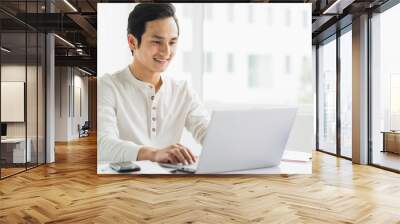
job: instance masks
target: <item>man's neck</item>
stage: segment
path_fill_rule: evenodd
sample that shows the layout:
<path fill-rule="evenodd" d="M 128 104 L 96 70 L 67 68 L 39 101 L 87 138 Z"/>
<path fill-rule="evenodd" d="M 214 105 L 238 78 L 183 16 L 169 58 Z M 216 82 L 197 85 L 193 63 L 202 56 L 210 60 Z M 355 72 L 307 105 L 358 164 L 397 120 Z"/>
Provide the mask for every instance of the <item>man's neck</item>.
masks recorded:
<path fill-rule="evenodd" d="M 156 91 L 158 91 L 161 86 L 162 82 L 161 77 L 161 73 L 155 73 L 150 71 L 146 69 L 139 63 L 132 62 L 129 66 L 131 73 L 135 78 L 141 81 L 149 83 L 155 86 Z"/>

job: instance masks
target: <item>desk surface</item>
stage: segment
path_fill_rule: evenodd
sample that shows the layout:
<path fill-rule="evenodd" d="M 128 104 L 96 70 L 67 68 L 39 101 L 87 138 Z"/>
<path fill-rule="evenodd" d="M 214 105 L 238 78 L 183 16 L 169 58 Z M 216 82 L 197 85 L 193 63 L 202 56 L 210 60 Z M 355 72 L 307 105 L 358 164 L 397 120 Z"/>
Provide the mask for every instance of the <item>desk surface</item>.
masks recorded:
<path fill-rule="evenodd" d="M 1 143 L 15 143 L 24 142 L 25 140 L 25 138 L 7 138 L 5 139 L 1 139 Z M 28 138 L 27 140 L 29 141 L 30 139 Z"/>
<path fill-rule="evenodd" d="M 285 151 L 284 155 L 281 162 L 279 166 L 264 168 L 257 169 L 228 172 L 220 173 L 223 174 L 311 174 L 312 170 L 311 153 L 298 152 L 292 151 Z M 109 162 L 98 162 L 97 167 L 97 174 L 171 174 L 172 168 L 168 168 L 162 167 L 157 163 L 146 160 L 147 161 L 132 161 L 136 164 L 141 167 L 141 171 L 135 172 L 129 172 L 119 173 L 113 170 L 109 166 Z M 186 173 L 172 173 L 175 174 L 188 174 Z"/>
<path fill-rule="evenodd" d="M 381 131 L 381 133 L 388 134 L 400 134 L 400 131 L 396 130 L 397 131 Z"/>

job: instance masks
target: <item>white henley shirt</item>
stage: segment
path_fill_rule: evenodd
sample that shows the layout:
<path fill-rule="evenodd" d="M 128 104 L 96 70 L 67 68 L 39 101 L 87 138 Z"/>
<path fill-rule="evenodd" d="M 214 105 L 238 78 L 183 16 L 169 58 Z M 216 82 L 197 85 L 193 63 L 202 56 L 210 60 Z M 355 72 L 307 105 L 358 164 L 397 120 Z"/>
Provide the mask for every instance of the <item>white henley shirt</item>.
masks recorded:
<path fill-rule="evenodd" d="M 184 127 L 190 132 L 198 143 L 203 142 L 209 121 L 209 114 L 192 88 L 189 86 L 187 81 L 178 81 L 166 76 L 162 75 L 162 85 L 156 94 L 154 85 L 136 79 L 128 67 L 111 75 L 107 74 L 98 79 L 98 104 L 97 108 L 98 124 L 97 134 L 98 144 L 98 161 L 111 161 L 115 162 L 137 160 L 137 156 L 139 149 L 143 146 L 150 146 L 158 148 L 163 148 L 180 142 Z"/>

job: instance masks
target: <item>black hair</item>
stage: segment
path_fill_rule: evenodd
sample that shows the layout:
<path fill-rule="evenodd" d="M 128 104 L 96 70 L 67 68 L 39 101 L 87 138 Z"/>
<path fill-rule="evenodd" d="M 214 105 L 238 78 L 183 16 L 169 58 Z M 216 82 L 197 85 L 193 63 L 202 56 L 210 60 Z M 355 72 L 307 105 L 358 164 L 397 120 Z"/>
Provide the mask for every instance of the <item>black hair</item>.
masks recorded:
<path fill-rule="evenodd" d="M 127 30 L 128 34 L 132 34 L 138 41 L 138 47 L 141 43 L 141 38 L 145 30 L 146 22 L 171 17 L 175 20 L 178 30 L 178 36 L 179 34 L 179 27 L 177 19 L 175 15 L 175 8 L 172 4 L 168 3 L 141 3 L 136 5 L 134 9 L 130 12 L 128 20 L 128 25 Z"/>

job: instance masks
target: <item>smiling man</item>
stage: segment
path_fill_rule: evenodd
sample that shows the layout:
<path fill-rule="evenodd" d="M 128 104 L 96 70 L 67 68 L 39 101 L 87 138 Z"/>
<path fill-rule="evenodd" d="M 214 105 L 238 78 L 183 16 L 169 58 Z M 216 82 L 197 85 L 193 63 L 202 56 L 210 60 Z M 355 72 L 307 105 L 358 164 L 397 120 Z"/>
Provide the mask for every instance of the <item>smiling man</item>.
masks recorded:
<path fill-rule="evenodd" d="M 100 160 L 113 162 L 139 160 L 150 160 L 155 162 L 191 164 L 195 162 L 196 158 L 190 149 L 179 143 L 184 128 L 190 131 L 197 142 L 202 143 L 204 138 L 209 120 L 209 116 L 195 92 L 191 89 L 186 81 L 178 81 L 162 74 L 171 62 L 176 52 L 179 36 L 179 27 L 174 6 L 170 4 L 143 3 L 136 6 L 130 14 L 128 20 L 128 44 L 133 56 L 132 63 L 122 70 L 111 75 L 107 74 L 99 79 L 98 95 L 98 155 Z"/>

